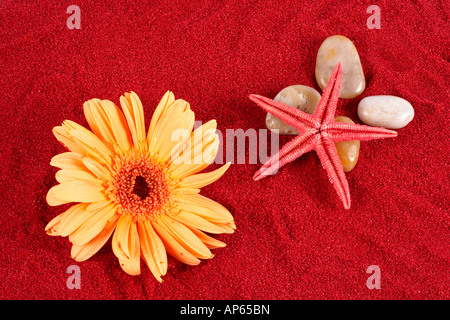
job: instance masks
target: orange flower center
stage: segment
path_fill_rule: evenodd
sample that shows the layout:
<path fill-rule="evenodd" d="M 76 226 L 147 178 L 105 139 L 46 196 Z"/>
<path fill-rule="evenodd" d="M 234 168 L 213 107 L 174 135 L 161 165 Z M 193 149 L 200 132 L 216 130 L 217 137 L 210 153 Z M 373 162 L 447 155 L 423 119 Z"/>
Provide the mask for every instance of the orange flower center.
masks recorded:
<path fill-rule="evenodd" d="M 107 184 L 106 193 L 109 197 L 116 205 L 119 215 L 131 214 L 134 219 L 152 220 L 159 215 L 170 212 L 170 182 L 165 172 L 164 167 L 152 159 L 151 155 L 147 153 L 139 153 L 133 150 L 125 154 L 116 156 L 111 170 L 112 174 L 110 180 Z"/>

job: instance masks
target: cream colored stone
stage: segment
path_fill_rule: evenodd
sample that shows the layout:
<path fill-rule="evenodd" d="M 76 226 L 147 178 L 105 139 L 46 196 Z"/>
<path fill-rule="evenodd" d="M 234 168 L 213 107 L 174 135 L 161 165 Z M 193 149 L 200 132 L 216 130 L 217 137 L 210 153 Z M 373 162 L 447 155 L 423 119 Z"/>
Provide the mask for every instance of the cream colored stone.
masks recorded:
<path fill-rule="evenodd" d="M 360 140 L 355 140 L 353 141 L 343 141 L 335 143 L 336 149 L 342 165 L 344 172 L 349 172 L 355 167 L 359 157 L 360 147 Z M 343 116 L 338 116 L 333 119 L 337 122 L 348 123 L 354 123 L 350 118 Z"/>
<path fill-rule="evenodd" d="M 321 45 L 318 51 L 316 60 L 315 75 L 318 84 L 322 90 L 326 87 L 332 72 L 335 66 L 338 62 L 342 62 L 342 82 L 339 97 L 342 98 L 348 99 L 356 97 L 364 91 L 366 85 L 365 78 L 359 55 L 356 48 L 351 40 L 344 36 L 338 35 L 327 37 Z"/>
<path fill-rule="evenodd" d="M 414 117 L 414 110 L 411 104 L 407 101 L 399 97 L 387 95 L 379 95 L 377 96 L 369 96 L 362 99 L 358 105 L 358 116 L 362 122 L 368 125 L 387 128 L 388 129 L 399 129 L 405 127 Z"/>
<path fill-rule="evenodd" d="M 278 93 L 274 99 L 274 100 L 298 109 L 309 114 L 313 114 L 320 100 L 321 96 L 316 90 L 310 87 L 302 85 L 294 85 L 285 88 Z M 279 130 L 278 134 L 295 135 L 299 134 L 297 129 L 287 124 L 280 119 L 268 113 L 266 117 L 266 125 L 268 129 L 272 131 L 275 129 Z"/>

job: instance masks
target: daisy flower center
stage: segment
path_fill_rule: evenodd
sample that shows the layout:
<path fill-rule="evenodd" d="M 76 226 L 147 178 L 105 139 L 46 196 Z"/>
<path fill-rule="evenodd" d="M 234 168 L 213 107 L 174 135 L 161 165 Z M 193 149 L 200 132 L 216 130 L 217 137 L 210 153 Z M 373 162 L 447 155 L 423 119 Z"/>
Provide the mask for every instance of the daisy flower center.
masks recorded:
<path fill-rule="evenodd" d="M 137 176 L 135 179 L 135 184 L 133 189 L 133 193 L 137 195 L 143 200 L 149 196 L 150 188 L 149 190 L 149 185 L 146 179 L 142 176 Z"/>
<path fill-rule="evenodd" d="M 133 150 L 125 154 L 116 156 L 111 171 L 112 172 L 111 179 L 107 183 L 106 193 L 116 206 L 120 215 L 131 214 L 135 220 L 154 220 L 157 216 L 170 212 L 170 181 L 167 176 L 163 167 L 152 158 L 150 154 L 146 153 L 140 153 Z"/>

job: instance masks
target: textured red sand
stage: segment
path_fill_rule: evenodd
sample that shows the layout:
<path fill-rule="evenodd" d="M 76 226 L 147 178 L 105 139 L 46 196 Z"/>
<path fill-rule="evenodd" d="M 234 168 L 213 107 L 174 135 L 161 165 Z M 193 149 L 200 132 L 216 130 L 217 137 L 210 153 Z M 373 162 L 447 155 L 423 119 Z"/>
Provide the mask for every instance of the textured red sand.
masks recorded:
<path fill-rule="evenodd" d="M 0 53 L 2 100 L 0 119 L 1 162 L 0 299 L 445 299 L 449 299 L 449 85 L 449 5 L 447 1 L 377 2 L 381 10 L 381 30 L 369 30 L 366 26 L 368 1 L 316 1 L 306 4 L 295 1 L 246 2 L 238 1 L 170 1 L 156 5 L 150 2 L 131 5 L 122 1 L 75 2 L 81 9 L 81 30 L 68 30 L 66 8 L 72 3 L 4 1 L 0 5 Z M 251 179 L 259 164 L 233 165 L 221 180 L 204 189 L 203 193 L 225 205 L 234 215 L 238 229 L 234 234 L 217 236 L 229 246 L 215 251 L 215 258 L 192 268 L 170 259 L 169 271 L 162 284 L 157 283 L 145 267 L 140 277 L 130 277 L 121 270 L 109 244 L 90 260 L 79 264 L 71 260 L 68 239 L 45 236 L 44 226 L 64 208 L 47 207 L 45 200 L 46 191 L 55 183 L 54 170 L 49 164 L 51 157 L 64 150 L 52 136 L 51 129 L 67 118 L 86 125 L 82 109 L 84 100 L 96 97 L 119 102 L 119 95 L 131 90 L 139 94 L 145 106 L 147 124 L 157 103 L 167 89 L 190 102 L 198 120 L 218 119 L 218 129 L 264 128 L 265 113 L 247 98 L 251 92 L 271 97 L 287 85 L 302 84 L 318 88 L 314 76 L 315 55 L 322 41 L 335 33 L 349 37 L 358 48 L 367 80 L 367 89 L 359 98 L 340 101 L 337 113 L 357 120 L 356 106 L 363 96 L 382 94 L 396 95 L 409 100 L 417 112 L 414 120 L 393 139 L 363 142 L 359 161 L 355 169 L 347 174 L 352 197 L 352 209 L 344 210 L 315 154 L 311 153 L 286 166 L 275 176 L 254 183 Z M 68 290 L 66 268 L 73 263 L 81 267 L 81 290 Z M 366 286 L 368 265 L 378 265 L 381 269 L 381 290 L 369 290 Z M 283 137 L 279 143 L 284 144 L 291 138 Z"/>

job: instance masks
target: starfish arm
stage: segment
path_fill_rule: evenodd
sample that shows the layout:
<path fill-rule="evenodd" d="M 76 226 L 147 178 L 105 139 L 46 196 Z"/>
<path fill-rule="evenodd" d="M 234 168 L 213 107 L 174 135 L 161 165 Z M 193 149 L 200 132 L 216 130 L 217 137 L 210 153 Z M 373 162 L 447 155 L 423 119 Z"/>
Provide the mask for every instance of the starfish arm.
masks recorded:
<path fill-rule="evenodd" d="M 323 167 L 326 171 L 328 175 L 330 181 L 334 187 L 345 208 L 349 209 L 351 204 L 349 188 L 348 182 L 347 180 L 334 143 L 330 139 L 326 137 L 322 137 L 321 142 L 317 144 L 315 149 L 318 155 Z"/>
<path fill-rule="evenodd" d="M 359 140 L 368 140 L 395 137 L 397 136 L 397 132 L 383 128 L 356 124 L 335 122 L 333 122 L 327 125 L 327 133 L 329 138 L 334 142 L 346 141 Z"/>
<path fill-rule="evenodd" d="M 290 125 L 302 131 L 306 130 L 314 125 L 314 120 L 312 116 L 300 110 L 275 101 L 266 97 L 254 94 L 252 94 L 248 97 L 259 106 L 268 112 L 279 118 L 289 125 Z"/>
<path fill-rule="evenodd" d="M 342 65 L 339 61 L 336 65 L 324 90 L 321 98 L 314 114 L 314 116 L 318 121 L 327 123 L 334 120 L 334 116 L 336 109 L 341 85 L 342 75 Z"/>
<path fill-rule="evenodd" d="M 278 153 L 270 157 L 253 176 L 253 180 L 257 181 L 267 176 L 276 173 L 281 167 L 313 149 L 317 141 L 312 133 L 306 133 L 298 136 L 285 145 Z"/>

